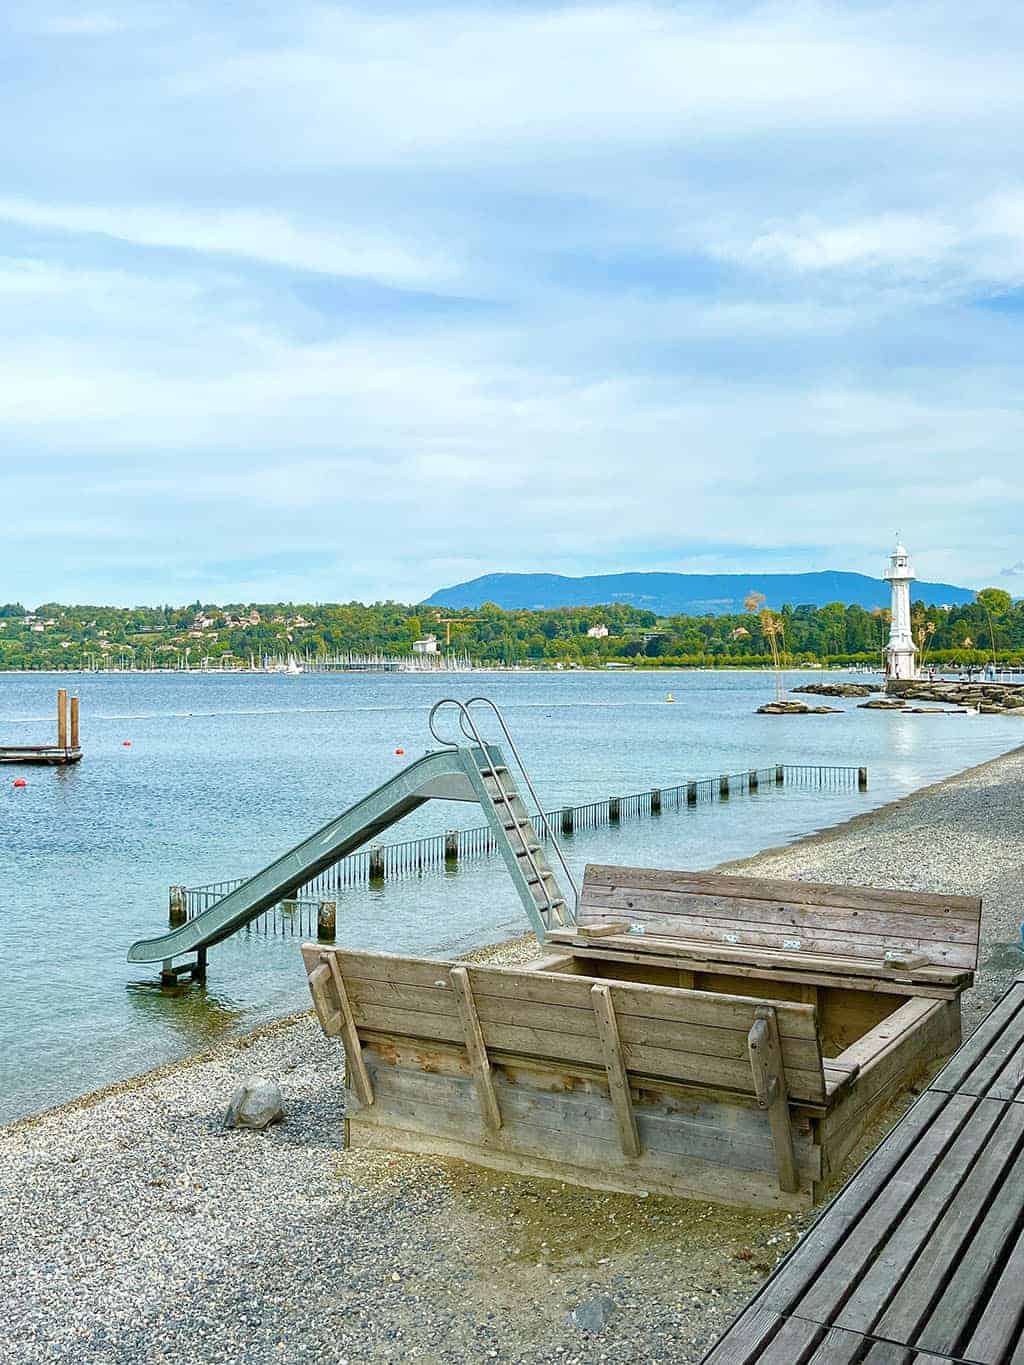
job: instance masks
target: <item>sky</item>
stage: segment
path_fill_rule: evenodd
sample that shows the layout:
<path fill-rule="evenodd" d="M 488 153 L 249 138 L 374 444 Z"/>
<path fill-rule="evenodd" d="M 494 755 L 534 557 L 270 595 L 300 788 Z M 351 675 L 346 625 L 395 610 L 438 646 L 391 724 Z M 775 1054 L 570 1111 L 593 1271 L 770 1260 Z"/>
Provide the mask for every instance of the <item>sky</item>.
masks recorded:
<path fill-rule="evenodd" d="M 233 4 L 143 0 L 99 5 L 6 0 L 0 69 L 0 600 L 132 603 L 421 599 L 437 589 L 487 572 L 855 570 L 878 575 L 899 530 L 923 578 L 1024 593 L 1024 7 L 1002 3 L 514 3 Z"/>

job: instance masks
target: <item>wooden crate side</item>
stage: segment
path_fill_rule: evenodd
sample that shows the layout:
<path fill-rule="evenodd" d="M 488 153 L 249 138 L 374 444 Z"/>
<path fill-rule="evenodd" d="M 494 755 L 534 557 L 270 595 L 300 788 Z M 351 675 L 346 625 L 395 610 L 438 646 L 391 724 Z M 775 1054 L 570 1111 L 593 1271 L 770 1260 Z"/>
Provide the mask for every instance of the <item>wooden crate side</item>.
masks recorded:
<path fill-rule="evenodd" d="M 758 1132 L 738 1130 L 727 1122 L 694 1124 L 681 1115 L 665 1115 L 652 1106 L 634 1105 L 641 1154 L 635 1157 L 624 1155 L 613 1107 L 607 1093 L 546 1092 L 508 1083 L 497 1071 L 494 1083 L 503 1121 L 500 1130 L 489 1130 L 481 1118 L 473 1086 L 469 1079 L 370 1063 L 376 1098 L 372 1109 L 363 1109 L 351 1093 L 350 1130 L 352 1146 L 379 1146 L 458 1157 L 490 1167 L 633 1193 L 649 1191 L 769 1208 L 807 1208 L 821 1157 L 816 1147 L 803 1135 L 797 1145 L 802 1187 L 790 1197 L 778 1191 L 774 1170 L 774 1157 L 766 1125 Z"/>
<path fill-rule="evenodd" d="M 976 967 L 981 905 L 977 898 L 921 896 L 914 893 L 893 892 L 657 870 L 588 867 L 577 915 L 582 926 L 597 927 L 626 919 L 644 926 L 647 933 L 709 943 L 729 942 L 778 949 L 799 941 L 797 951 L 874 960 L 896 951 L 920 957 L 935 965 L 972 970 Z"/>

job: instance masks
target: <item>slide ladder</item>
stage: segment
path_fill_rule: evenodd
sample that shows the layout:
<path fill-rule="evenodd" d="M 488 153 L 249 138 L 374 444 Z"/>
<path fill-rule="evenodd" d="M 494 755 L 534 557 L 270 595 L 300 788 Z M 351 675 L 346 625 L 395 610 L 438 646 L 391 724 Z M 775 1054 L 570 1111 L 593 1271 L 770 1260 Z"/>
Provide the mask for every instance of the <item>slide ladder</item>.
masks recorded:
<path fill-rule="evenodd" d="M 416 760 L 353 806 L 184 924 L 160 936 L 135 942 L 128 951 L 129 962 L 162 964 L 161 980 L 172 981 L 183 975 L 204 976 L 208 949 L 228 938 L 342 858 L 378 837 L 383 831 L 431 799 L 479 803 L 537 937 L 543 942 L 548 931 L 574 923 L 576 886 L 543 812 L 539 817 L 575 896 L 572 907 L 567 903 L 546 857 L 543 844 L 501 748 L 484 741 L 471 708 L 489 707 L 497 719 L 528 790 L 539 812 L 539 802 L 504 720 L 488 698 L 464 703 L 445 698 L 430 713 L 430 731 L 443 747 Z M 435 717 L 443 707 L 457 708 L 461 733 L 473 743 L 464 746 L 438 736 Z M 194 954 L 190 961 L 176 964 L 175 959 Z"/>

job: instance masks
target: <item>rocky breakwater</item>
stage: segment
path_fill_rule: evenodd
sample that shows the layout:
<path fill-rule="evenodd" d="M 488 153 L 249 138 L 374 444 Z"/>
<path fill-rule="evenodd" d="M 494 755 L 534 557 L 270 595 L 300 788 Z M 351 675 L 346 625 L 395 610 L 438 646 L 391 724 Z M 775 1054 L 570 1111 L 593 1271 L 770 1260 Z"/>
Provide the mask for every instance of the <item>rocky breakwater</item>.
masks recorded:
<path fill-rule="evenodd" d="M 891 679 L 886 688 L 888 696 L 904 701 L 916 700 L 977 709 L 981 714 L 1016 714 L 1024 717 L 1024 685 L 940 680 L 930 681 L 922 680 L 908 681 Z"/>
<path fill-rule="evenodd" d="M 756 714 L 773 715 L 798 715 L 841 714 L 841 709 L 827 706 L 811 706 L 801 701 L 788 699 L 770 702 L 758 707 Z"/>
<path fill-rule="evenodd" d="M 883 690 L 880 686 L 876 684 L 845 682 L 822 682 L 803 685 L 792 689 L 794 693 L 811 694 L 830 697 L 866 697 Z"/>

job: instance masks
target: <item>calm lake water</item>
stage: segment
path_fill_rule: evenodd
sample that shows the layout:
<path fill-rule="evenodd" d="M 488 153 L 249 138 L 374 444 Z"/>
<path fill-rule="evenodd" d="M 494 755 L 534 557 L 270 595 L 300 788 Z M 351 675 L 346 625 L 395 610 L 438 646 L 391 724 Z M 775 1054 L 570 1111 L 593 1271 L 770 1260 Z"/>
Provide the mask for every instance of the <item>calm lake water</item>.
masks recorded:
<path fill-rule="evenodd" d="M 296 939 L 240 935 L 210 952 L 208 983 L 162 993 L 153 970 L 125 963 L 128 944 L 166 928 L 169 884 L 197 884 L 253 872 L 427 749 L 426 711 L 441 696 L 489 695 L 502 706 L 547 808 L 780 762 L 869 766 L 868 794 L 779 789 L 579 834 L 564 842 L 574 871 L 590 860 L 702 868 L 810 833 L 1024 742 L 1024 725 L 1012 718 L 885 714 L 840 701 L 844 715 L 788 718 L 752 714 L 773 688 L 765 675 L 663 672 L 424 676 L 0 675 L 0 744 L 49 741 L 58 683 L 79 691 L 85 760 L 73 769 L 0 769 L 0 946 L 3 968 L 0 1014 L 0 1120 L 26 1114 L 179 1056 L 309 1002 Z M 339 942 L 374 949 L 446 954 L 522 931 L 526 923 L 499 859 L 343 894 L 339 901 Z M 483 822 L 475 808 L 430 803 L 386 838 Z"/>

